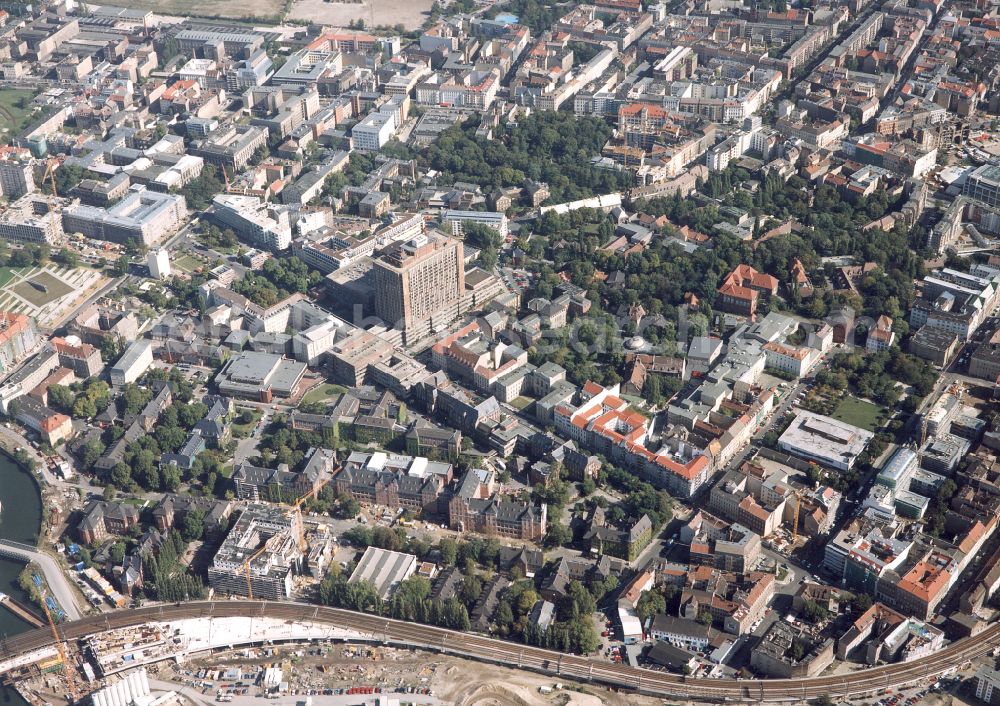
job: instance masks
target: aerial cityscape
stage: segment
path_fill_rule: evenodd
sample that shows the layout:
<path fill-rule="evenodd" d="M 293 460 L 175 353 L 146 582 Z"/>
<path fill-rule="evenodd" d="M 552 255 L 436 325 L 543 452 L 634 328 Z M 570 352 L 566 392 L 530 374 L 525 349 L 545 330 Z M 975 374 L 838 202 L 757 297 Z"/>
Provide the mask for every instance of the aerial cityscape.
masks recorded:
<path fill-rule="evenodd" d="M 1000 0 L 117 0 L 114 6 L 71 0 L 0 0 L 0 698 L 9 706 L 249 706 L 269 698 L 278 706 L 600 706 L 730 703 L 891 706 L 1000 704 Z"/>

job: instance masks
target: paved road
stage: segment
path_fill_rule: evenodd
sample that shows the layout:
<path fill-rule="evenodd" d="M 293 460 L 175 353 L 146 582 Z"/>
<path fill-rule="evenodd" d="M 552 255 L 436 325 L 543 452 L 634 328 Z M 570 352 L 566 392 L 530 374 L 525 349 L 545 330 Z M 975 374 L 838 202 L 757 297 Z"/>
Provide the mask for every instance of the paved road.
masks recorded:
<path fill-rule="evenodd" d="M 15 554 L 28 561 L 33 561 L 39 565 L 42 571 L 55 599 L 63 609 L 70 620 L 80 620 L 82 613 L 76 601 L 76 592 L 66 575 L 55 558 L 39 550 L 29 550 L 23 545 L 6 540 L 0 539 L 0 543 L 5 551 Z"/>
<path fill-rule="evenodd" d="M 151 690 L 162 691 L 175 691 L 195 706 L 216 706 L 213 695 L 209 694 L 204 694 L 199 690 L 185 685 L 172 682 L 149 678 L 148 680 Z"/>
<path fill-rule="evenodd" d="M 63 640 L 76 640 L 102 631 L 171 620 L 263 616 L 285 621 L 311 621 L 361 633 L 360 641 L 372 641 L 447 653 L 567 678 L 597 682 L 662 697 L 689 697 L 700 700 L 795 701 L 824 696 L 843 699 L 900 687 L 936 677 L 968 661 L 981 658 L 1000 646 L 1000 623 L 991 626 L 976 636 L 953 643 L 930 655 L 908 662 L 876 667 L 845 674 L 797 679 L 744 680 L 691 678 L 608 663 L 466 633 L 398 621 L 360 613 L 300 603 L 232 600 L 189 602 L 183 604 L 152 606 L 85 618 L 59 626 Z M 47 628 L 39 628 L 7 639 L 0 648 L 0 672 L 9 669 L 6 660 L 52 646 L 53 636 Z"/>
<path fill-rule="evenodd" d="M 273 411 L 269 410 L 264 412 L 257 424 L 246 438 L 239 439 L 233 456 L 234 468 L 238 465 L 245 462 L 258 454 L 258 448 L 263 430 L 271 423 Z"/>
<path fill-rule="evenodd" d="M 47 485 L 55 487 L 68 488 L 82 488 L 85 492 L 102 493 L 103 487 L 91 485 L 89 480 L 78 475 L 71 481 L 67 481 L 55 475 L 47 466 L 45 457 L 31 446 L 30 441 L 17 430 L 0 425 L 0 444 L 12 452 L 19 447 L 23 449 L 35 460 L 38 471 Z M 72 462 L 73 460 L 69 455 L 60 453 L 63 457 Z"/>

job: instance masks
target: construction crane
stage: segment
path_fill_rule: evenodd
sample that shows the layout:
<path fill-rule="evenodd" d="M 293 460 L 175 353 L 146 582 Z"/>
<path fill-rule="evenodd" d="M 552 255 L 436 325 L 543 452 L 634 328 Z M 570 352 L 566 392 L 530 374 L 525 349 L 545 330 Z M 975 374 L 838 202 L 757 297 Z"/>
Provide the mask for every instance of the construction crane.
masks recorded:
<path fill-rule="evenodd" d="M 58 196 L 55 178 L 55 170 L 54 166 L 57 162 L 54 160 L 48 160 L 45 172 L 42 179 L 43 185 L 46 180 L 50 182 L 53 198 Z"/>
<path fill-rule="evenodd" d="M 332 479 L 337 469 L 335 468 L 331 473 L 319 483 L 313 486 L 309 491 L 298 498 L 292 505 L 292 510 L 297 519 L 298 543 L 300 551 L 305 552 L 308 547 L 305 537 L 304 526 L 302 517 L 301 508 L 306 500 L 317 497 L 319 493 Z"/>
<path fill-rule="evenodd" d="M 308 548 L 304 532 L 301 508 L 305 501 L 316 496 L 319 492 L 333 477 L 332 473 L 323 480 L 293 502 L 291 506 L 291 512 L 296 520 L 296 540 L 300 551 L 304 553 Z M 253 599 L 251 564 L 274 544 L 279 535 L 274 535 L 266 541 L 263 545 L 247 558 L 243 565 L 247 588 L 247 595 L 249 599 Z"/>
<path fill-rule="evenodd" d="M 274 536 L 272 536 L 244 562 L 244 570 L 246 581 L 248 599 L 253 600 L 252 582 L 251 573 L 251 563 L 271 547 Z"/>
<path fill-rule="evenodd" d="M 35 582 L 39 592 L 41 606 L 44 612 L 53 635 L 55 646 L 63 666 L 63 670 L 67 683 L 68 691 L 71 697 L 71 702 L 75 702 L 78 698 L 78 692 L 75 679 L 73 673 L 73 666 L 69 660 L 65 644 L 60 635 L 47 602 L 48 598 L 47 591 L 42 587 L 40 578 L 36 576 Z"/>
<path fill-rule="evenodd" d="M 801 492 L 796 490 L 795 497 L 795 501 L 796 501 L 793 520 L 793 526 L 792 547 L 793 549 L 796 542 L 797 542 L 800 511 L 801 507 Z"/>

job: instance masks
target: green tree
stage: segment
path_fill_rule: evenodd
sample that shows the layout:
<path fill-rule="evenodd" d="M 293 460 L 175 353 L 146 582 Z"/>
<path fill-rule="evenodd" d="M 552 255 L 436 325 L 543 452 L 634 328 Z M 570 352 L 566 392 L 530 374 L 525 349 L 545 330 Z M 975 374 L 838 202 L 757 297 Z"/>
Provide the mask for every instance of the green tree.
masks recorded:
<path fill-rule="evenodd" d="M 666 602 L 664 596 L 660 591 L 654 589 L 645 591 L 640 597 L 636 605 L 636 614 L 644 625 L 649 618 L 657 614 L 662 614 L 666 612 Z"/>
<path fill-rule="evenodd" d="M 457 556 L 457 544 L 453 539 L 445 538 L 439 542 L 439 549 L 441 556 L 441 562 L 447 566 L 453 566 L 456 564 Z"/>
<path fill-rule="evenodd" d="M 554 547 L 566 545 L 572 542 L 573 537 L 572 532 L 569 528 L 562 524 L 550 523 L 544 538 L 544 544 L 548 547 Z"/>
<path fill-rule="evenodd" d="M 71 268 L 75 268 L 79 266 L 79 257 L 76 252 L 68 248 L 62 247 L 53 258 L 59 263 Z"/>
<path fill-rule="evenodd" d="M 89 419 L 93 417 L 97 414 L 97 410 L 93 401 L 87 397 L 78 397 L 73 405 L 72 414 L 73 417 L 84 419 Z"/>
<path fill-rule="evenodd" d="M 110 559 L 113 565 L 120 566 L 124 559 L 126 552 L 126 546 L 124 541 L 119 540 L 112 545 L 110 551 Z"/>
<path fill-rule="evenodd" d="M 872 598 L 868 595 L 864 593 L 856 593 L 851 601 L 852 614 L 856 618 L 868 610 L 873 605 Z"/>
<path fill-rule="evenodd" d="M 161 489 L 168 492 L 175 492 L 179 487 L 181 483 L 181 477 L 180 470 L 176 465 L 170 464 L 166 464 L 161 467 Z"/>
<path fill-rule="evenodd" d="M 110 476 L 111 483 L 120 490 L 126 490 L 132 487 L 133 482 L 131 469 L 123 463 L 117 463 L 112 469 Z"/>
<path fill-rule="evenodd" d="M 105 452 L 105 445 L 100 439 L 96 438 L 90 440 L 85 444 L 81 454 L 81 461 L 84 467 L 89 470 L 94 464 Z"/>
<path fill-rule="evenodd" d="M 57 195 L 62 196 L 67 196 L 72 188 L 76 186 L 83 178 L 84 172 L 82 167 L 75 165 L 63 163 L 55 172 L 54 175 Z"/>
<path fill-rule="evenodd" d="M 483 590 L 483 580 L 478 576 L 473 574 L 465 576 L 462 582 L 459 592 L 459 596 L 467 608 L 474 606 L 481 595 Z"/>
<path fill-rule="evenodd" d="M 49 406 L 58 411 L 71 414 L 75 400 L 75 395 L 70 389 L 62 385 L 56 384 L 48 386 L 48 400 Z"/>

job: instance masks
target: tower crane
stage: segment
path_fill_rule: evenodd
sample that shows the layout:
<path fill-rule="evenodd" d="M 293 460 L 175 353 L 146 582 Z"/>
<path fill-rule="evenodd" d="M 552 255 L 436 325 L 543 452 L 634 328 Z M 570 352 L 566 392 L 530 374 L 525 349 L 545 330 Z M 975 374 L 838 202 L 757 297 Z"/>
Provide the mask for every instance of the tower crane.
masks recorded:
<path fill-rule="evenodd" d="M 54 160 L 47 160 L 46 169 L 42 179 L 43 184 L 47 179 L 50 183 L 53 198 L 58 196 L 55 178 L 55 170 L 54 166 L 57 162 Z"/>
<path fill-rule="evenodd" d="M 800 491 L 795 491 L 795 507 L 794 512 L 793 523 L 792 548 L 797 543 L 800 512 L 802 499 Z"/>
<path fill-rule="evenodd" d="M 332 479 L 334 474 L 338 468 L 334 468 L 330 475 L 325 478 L 304 494 L 294 501 L 292 505 L 292 512 L 296 515 L 297 519 L 298 544 L 300 551 L 305 552 L 308 546 L 305 539 L 304 527 L 301 510 L 302 505 L 309 499 L 317 497 L 319 493 Z"/>
<path fill-rule="evenodd" d="M 305 538 L 301 508 L 308 499 L 316 497 L 321 489 L 332 480 L 334 469 L 332 473 L 292 503 L 290 512 L 295 519 L 296 542 L 300 552 L 306 552 L 308 545 Z M 243 564 L 244 573 L 246 582 L 248 599 L 253 600 L 251 569 L 252 562 L 258 558 L 266 551 L 270 549 L 279 535 L 275 535 L 270 538 L 259 548 L 247 558 Z"/>
<path fill-rule="evenodd" d="M 275 535 L 266 540 L 263 545 L 247 558 L 243 565 L 247 588 L 248 599 L 253 601 L 253 596 L 251 572 L 251 563 L 259 557 L 272 546 Z"/>
<path fill-rule="evenodd" d="M 79 694 L 73 672 L 73 666 L 69 659 L 65 643 L 60 636 L 59 632 L 47 602 L 48 597 L 47 592 L 41 585 L 41 581 L 36 575 L 35 582 L 39 592 L 41 605 L 52 633 L 57 652 L 62 663 L 69 693 L 72 701 L 77 701 Z"/>

